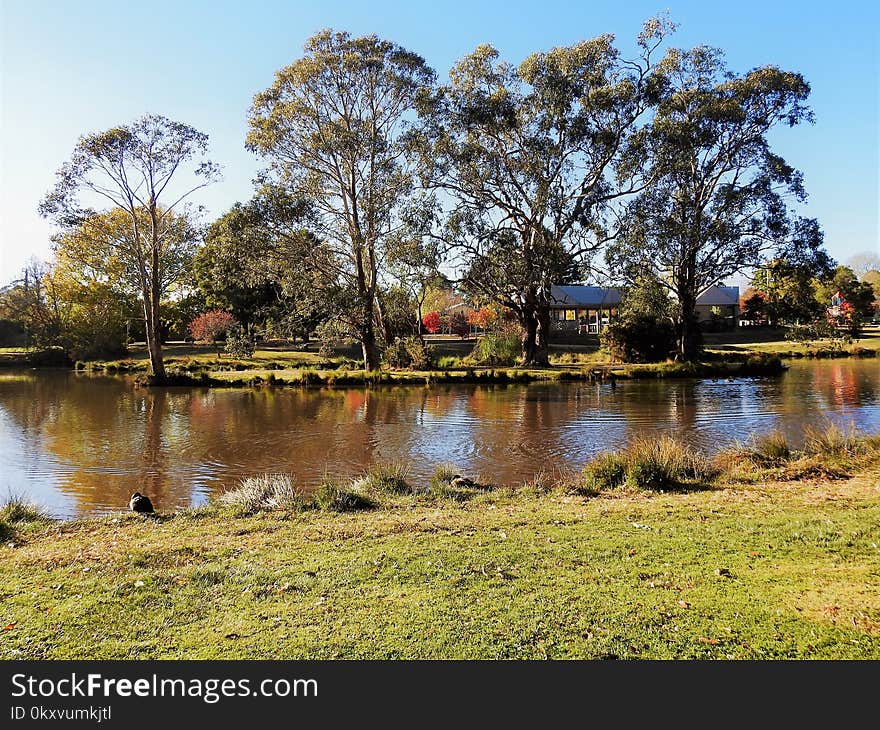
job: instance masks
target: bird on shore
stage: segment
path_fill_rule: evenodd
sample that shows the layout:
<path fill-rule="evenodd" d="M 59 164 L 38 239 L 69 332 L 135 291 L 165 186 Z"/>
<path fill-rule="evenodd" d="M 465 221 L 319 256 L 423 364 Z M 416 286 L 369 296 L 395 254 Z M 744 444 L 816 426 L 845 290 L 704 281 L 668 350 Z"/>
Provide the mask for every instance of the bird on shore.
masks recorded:
<path fill-rule="evenodd" d="M 137 492 L 135 492 L 131 497 L 129 504 L 131 510 L 138 513 L 153 513 L 154 511 L 151 501 L 148 497 Z"/>

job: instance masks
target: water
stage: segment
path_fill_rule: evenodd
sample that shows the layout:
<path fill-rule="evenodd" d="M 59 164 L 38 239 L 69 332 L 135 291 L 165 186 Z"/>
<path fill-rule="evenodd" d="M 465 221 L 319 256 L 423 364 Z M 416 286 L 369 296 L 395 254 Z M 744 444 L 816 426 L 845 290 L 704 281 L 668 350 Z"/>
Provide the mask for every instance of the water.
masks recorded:
<path fill-rule="evenodd" d="M 880 363 L 874 360 L 797 361 L 783 377 L 728 380 L 658 380 L 621 382 L 613 391 L 609 385 L 581 383 L 483 386 L 466 385 L 332 390 L 266 389 L 135 389 L 127 378 L 84 375 L 66 371 L 0 372 L 0 493 L 24 494 L 63 518 L 124 508 L 132 491 L 145 492 L 160 510 L 197 504 L 246 475 L 270 471 L 294 473 L 302 485 L 313 485 L 326 473 L 352 476 L 374 461 L 409 461 L 414 479 L 425 479 L 439 462 L 452 462 L 466 472 L 496 483 L 517 483 L 543 471 L 577 468 L 598 450 L 618 448 L 640 433 L 672 433 L 710 452 L 753 433 L 780 429 L 797 443 L 805 423 L 820 425 L 828 419 L 870 431 L 880 430 Z"/>

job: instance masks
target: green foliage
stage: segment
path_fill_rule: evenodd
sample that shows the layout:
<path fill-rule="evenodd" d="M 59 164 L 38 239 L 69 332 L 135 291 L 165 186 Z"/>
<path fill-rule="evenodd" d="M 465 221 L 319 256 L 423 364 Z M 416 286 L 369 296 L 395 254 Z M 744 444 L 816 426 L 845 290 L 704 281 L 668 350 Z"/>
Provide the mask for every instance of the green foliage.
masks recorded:
<path fill-rule="evenodd" d="M 605 327 L 600 336 L 601 347 L 616 361 L 636 363 L 651 363 L 666 360 L 675 349 L 675 333 L 668 320 L 662 320 L 655 315 L 645 314 L 633 314 Z"/>
<path fill-rule="evenodd" d="M 487 332 L 478 337 L 473 350 L 468 360 L 478 365 L 499 366 L 511 366 L 516 364 L 521 356 L 521 337 L 518 326 L 507 325 Z"/>
<path fill-rule="evenodd" d="M 356 482 L 354 486 L 361 491 L 397 494 L 407 494 L 412 493 L 413 489 L 409 482 L 409 475 L 410 469 L 409 465 L 398 462 L 392 463 L 378 463 L 371 465 L 364 476 Z"/>
<path fill-rule="evenodd" d="M 611 269 L 631 281 L 647 273 L 666 283 L 680 306 L 675 319 L 678 358 L 692 360 L 700 353 L 695 305 L 700 292 L 749 267 L 759 266 L 768 253 L 804 267 L 816 266 L 828 258 L 822 249 L 822 234 L 817 221 L 799 218 L 786 199 L 803 200 L 805 196 L 801 174 L 773 151 L 768 138 L 774 129 L 812 120 L 806 101 L 811 88 L 800 74 L 769 66 L 738 75 L 729 72 L 719 50 L 700 45 L 689 51 L 674 50 L 662 64 L 662 78 L 657 85 L 658 103 L 650 128 L 639 144 L 651 183 L 626 206 L 623 229 L 605 256 Z"/>
<path fill-rule="evenodd" d="M 409 136 L 424 179 L 443 190 L 449 206 L 444 237 L 464 260 L 463 285 L 467 292 L 506 307 L 525 327 L 524 364 L 548 362 L 550 285 L 577 281 L 588 243 L 603 229 L 604 202 L 634 183 L 635 171 L 628 141 L 639 137 L 638 122 L 650 106 L 656 64 L 652 56 L 672 27 L 663 18 L 648 21 L 638 39 L 638 57 L 623 58 L 609 34 L 528 56 L 519 66 L 501 59 L 497 50 L 486 43 L 457 62 L 446 85 L 419 98 L 418 110 L 423 124 Z M 613 168 L 621 174 L 615 179 L 609 173 Z"/>
<path fill-rule="evenodd" d="M 874 290 L 870 283 L 859 280 L 850 268 L 842 266 L 838 266 L 827 280 L 821 282 L 817 288 L 816 295 L 823 307 L 830 307 L 832 296 L 839 292 L 842 296 L 844 301 L 841 312 L 834 320 L 835 325 L 844 327 L 851 336 L 858 336 L 864 323 L 871 320 L 874 314 L 875 295 Z"/>
<path fill-rule="evenodd" d="M 422 340 L 414 336 L 398 338 L 384 350 L 383 359 L 388 366 L 399 369 L 428 370 L 433 366 L 431 351 Z"/>
<path fill-rule="evenodd" d="M 402 242 L 421 236 L 426 219 L 407 215 L 415 199 L 413 170 L 406 165 L 400 135 L 403 118 L 413 110 L 417 95 L 433 85 L 435 75 L 419 55 L 375 36 L 357 37 L 327 29 L 307 39 L 303 56 L 279 71 L 272 86 L 255 96 L 249 121 L 248 148 L 266 157 L 271 166 L 264 192 L 269 193 L 268 226 L 287 244 L 292 243 L 286 235 L 294 226 L 306 226 L 315 238 L 287 247 L 299 261 L 320 260 L 311 289 L 334 306 L 334 317 L 345 322 L 363 346 L 365 370 L 376 371 L 380 365 L 376 333 L 377 299 L 393 253 Z M 279 195 L 299 204 L 303 214 L 294 222 L 286 212 L 292 206 L 271 204 Z"/>
<path fill-rule="evenodd" d="M 0 509 L 0 523 L 7 523 L 13 525 L 32 522 L 44 522 L 50 518 L 42 508 L 28 500 L 23 496 L 9 493 L 5 498 Z"/>
<path fill-rule="evenodd" d="M 378 506 L 376 501 L 369 496 L 358 491 L 344 487 L 328 477 L 325 477 L 312 496 L 312 503 L 318 510 L 337 512 L 347 512 L 373 509 Z"/>
<path fill-rule="evenodd" d="M 239 358 L 251 358 L 254 352 L 255 344 L 249 332 L 239 324 L 235 323 L 227 330 L 226 335 L 225 351 L 234 357 Z"/>
<path fill-rule="evenodd" d="M 707 457 L 668 435 L 655 438 L 642 437 L 633 441 L 621 452 L 600 454 L 585 465 L 582 475 L 582 485 L 589 490 L 599 491 L 625 484 L 634 488 L 652 490 L 675 490 L 708 486 L 720 473 Z"/>

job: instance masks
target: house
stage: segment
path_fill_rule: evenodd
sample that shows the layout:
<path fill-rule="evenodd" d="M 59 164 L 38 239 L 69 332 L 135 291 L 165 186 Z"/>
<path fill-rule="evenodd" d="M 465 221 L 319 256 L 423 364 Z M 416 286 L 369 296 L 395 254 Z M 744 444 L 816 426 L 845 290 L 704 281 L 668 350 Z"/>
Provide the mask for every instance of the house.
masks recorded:
<path fill-rule="evenodd" d="M 551 316 L 556 329 L 584 334 L 598 334 L 618 316 L 621 299 L 620 289 L 612 287 L 569 285 L 562 286 L 552 285 L 551 290 Z M 732 329 L 736 324 L 739 311 L 739 287 L 712 286 L 697 298 L 696 313 L 698 320 L 713 329 Z"/>
<path fill-rule="evenodd" d="M 722 330 L 733 329 L 737 324 L 740 312 L 739 303 L 739 286 L 716 286 L 711 287 L 701 294 L 697 299 L 695 310 L 697 318 L 707 329 L 716 330 Z"/>
<path fill-rule="evenodd" d="M 606 326 L 617 317 L 620 303 L 620 291 L 615 288 L 607 288 L 591 286 L 572 285 L 558 286 L 554 284 L 551 288 L 551 316 L 555 326 L 559 329 L 584 334 L 598 334 Z"/>

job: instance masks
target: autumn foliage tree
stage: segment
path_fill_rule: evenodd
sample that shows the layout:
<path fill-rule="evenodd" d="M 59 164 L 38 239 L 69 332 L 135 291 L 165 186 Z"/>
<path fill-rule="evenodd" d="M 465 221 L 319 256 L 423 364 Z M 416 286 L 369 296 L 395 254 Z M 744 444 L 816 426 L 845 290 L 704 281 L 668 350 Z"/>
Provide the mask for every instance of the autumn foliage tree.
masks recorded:
<path fill-rule="evenodd" d="M 239 323 L 232 314 L 218 310 L 212 310 L 199 315 L 190 324 L 188 329 L 194 340 L 198 342 L 209 342 L 216 345 L 222 336 Z"/>
<path fill-rule="evenodd" d="M 431 334 L 435 334 L 440 331 L 442 325 L 442 321 L 439 313 L 435 311 L 432 311 L 423 316 L 422 323 L 426 331 Z"/>

